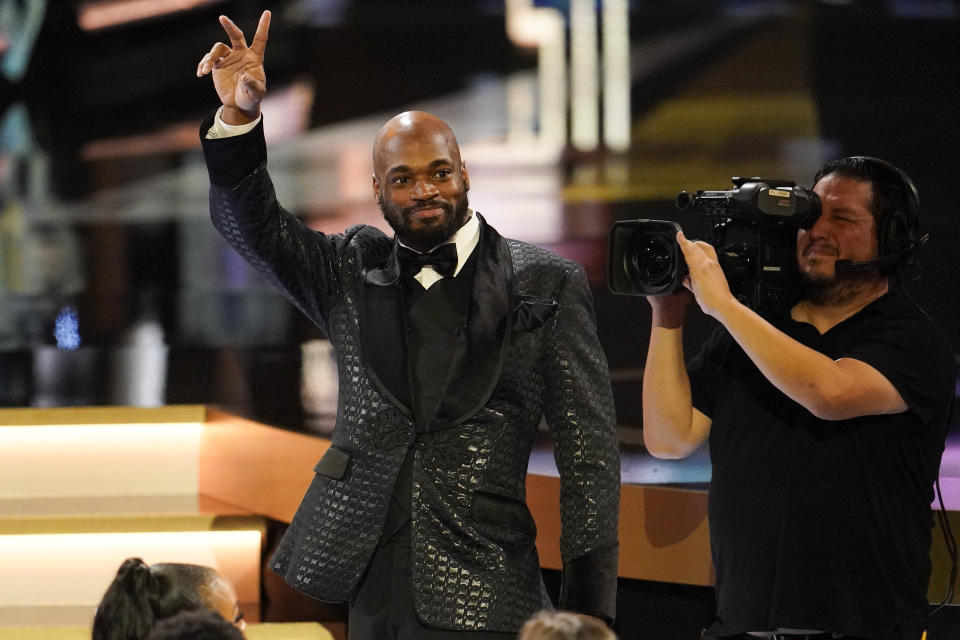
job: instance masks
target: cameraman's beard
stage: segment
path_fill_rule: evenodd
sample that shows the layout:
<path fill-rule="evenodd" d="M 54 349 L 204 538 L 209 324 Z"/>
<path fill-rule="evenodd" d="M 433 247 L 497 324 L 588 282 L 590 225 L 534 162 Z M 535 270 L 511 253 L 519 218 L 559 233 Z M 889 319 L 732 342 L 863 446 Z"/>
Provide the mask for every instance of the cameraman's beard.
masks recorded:
<path fill-rule="evenodd" d="M 806 273 L 800 273 L 801 290 L 802 298 L 820 306 L 839 306 L 852 301 L 865 292 L 880 289 L 887 279 L 879 273 L 879 268 L 864 272 L 844 273 L 831 277 Z"/>

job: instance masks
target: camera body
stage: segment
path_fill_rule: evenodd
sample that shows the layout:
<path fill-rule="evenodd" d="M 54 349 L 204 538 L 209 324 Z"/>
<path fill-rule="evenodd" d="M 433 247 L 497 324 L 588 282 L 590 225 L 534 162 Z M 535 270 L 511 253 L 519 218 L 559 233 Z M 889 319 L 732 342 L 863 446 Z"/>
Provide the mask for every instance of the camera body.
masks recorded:
<path fill-rule="evenodd" d="M 682 191 L 676 198 L 676 207 L 711 218 L 712 228 L 709 242 L 716 250 L 719 262 L 733 293 L 739 300 L 759 313 L 770 312 L 780 299 L 796 285 L 796 243 L 797 229 L 809 229 L 820 215 L 820 199 L 812 190 L 799 187 L 793 182 L 773 179 L 733 177 L 734 189 L 725 191 L 698 190 L 694 195 Z M 650 296 L 673 293 L 681 288 L 688 270 L 675 237 L 681 226 L 673 221 L 640 219 L 616 222 L 611 230 L 608 269 L 608 285 L 615 294 Z"/>

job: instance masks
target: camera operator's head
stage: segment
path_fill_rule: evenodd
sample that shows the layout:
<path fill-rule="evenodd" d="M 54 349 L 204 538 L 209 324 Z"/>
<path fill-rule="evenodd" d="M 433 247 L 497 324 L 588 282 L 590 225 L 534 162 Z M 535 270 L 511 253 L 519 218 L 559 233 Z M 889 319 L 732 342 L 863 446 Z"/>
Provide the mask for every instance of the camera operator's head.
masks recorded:
<path fill-rule="evenodd" d="M 879 159 L 857 156 L 828 162 L 816 175 L 814 190 L 822 200 L 822 214 L 810 230 L 800 230 L 798 237 L 798 266 L 804 286 L 805 297 L 821 304 L 841 304 L 863 292 L 882 291 L 887 285 L 887 278 L 912 259 L 918 244 L 916 231 L 918 214 L 916 187 L 899 169 Z"/>
<path fill-rule="evenodd" d="M 865 156 L 853 156 L 827 162 L 815 176 L 815 183 L 825 176 L 834 174 L 870 184 L 872 193 L 871 210 L 877 226 L 879 256 L 887 256 L 909 249 L 919 222 L 919 198 L 916 186 L 904 172 L 895 166 L 881 159 Z"/>

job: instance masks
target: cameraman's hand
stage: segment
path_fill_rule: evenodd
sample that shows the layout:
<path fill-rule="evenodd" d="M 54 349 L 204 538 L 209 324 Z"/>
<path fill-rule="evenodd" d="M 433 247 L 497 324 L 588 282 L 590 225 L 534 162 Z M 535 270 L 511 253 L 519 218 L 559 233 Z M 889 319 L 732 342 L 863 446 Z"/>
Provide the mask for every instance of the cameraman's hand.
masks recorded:
<path fill-rule="evenodd" d="M 220 16 L 219 21 L 230 38 L 231 46 L 218 41 L 200 61 L 197 68 L 197 78 L 212 73 L 215 88 L 224 107 L 221 117 L 225 123 L 233 125 L 246 124 L 255 120 L 259 116 L 261 103 L 266 91 L 266 82 L 263 64 L 264 52 L 267 41 L 271 15 L 270 11 L 263 11 L 252 44 L 248 47 L 242 32 L 227 16 Z"/>
<path fill-rule="evenodd" d="M 725 276 L 719 264 L 715 248 L 711 245 L 702 241 L 690 242 L 682 232 L 678 232 L 677 239 L 690 273 L 684 280 L 684 286 L 693 293 L 697 303 L 704 312 L 718 319 L 724 310 L 732 303 L 737 303 L 732 294 Z"/>
<path fill-rule="evenodd" d="M 663 327 L 669 329 L 677 329 L 682 328 L 689 305 L 693 298 L 689 291 L 682 289 L 674 293 L 652 296 L 646 298 L 652 309 L 652 325 L 656 327 Z"/>

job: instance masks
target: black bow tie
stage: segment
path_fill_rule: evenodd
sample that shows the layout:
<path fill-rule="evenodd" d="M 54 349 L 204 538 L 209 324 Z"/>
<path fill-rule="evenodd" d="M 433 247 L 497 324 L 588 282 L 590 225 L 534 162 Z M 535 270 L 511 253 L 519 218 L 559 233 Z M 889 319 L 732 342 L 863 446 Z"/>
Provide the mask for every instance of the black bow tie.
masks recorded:
<path fill-rule="evenodd" d="M 403 246 L 398 246 L 398 257 L 403 275 L 416 275 L 424 266 L 430 266 L 440 275 L 446 277 L 453 277 L 457 264 L 457 252 L 455 243 L 448 243 L 440 246 L 427 253 L 420 253 Z"/>

